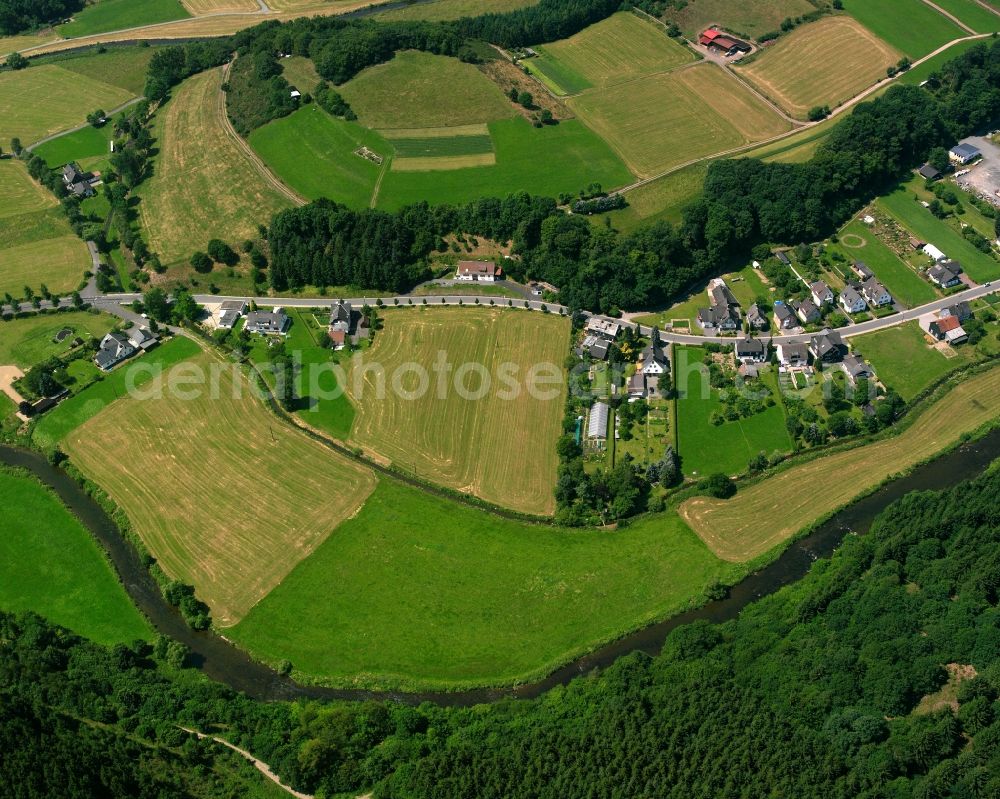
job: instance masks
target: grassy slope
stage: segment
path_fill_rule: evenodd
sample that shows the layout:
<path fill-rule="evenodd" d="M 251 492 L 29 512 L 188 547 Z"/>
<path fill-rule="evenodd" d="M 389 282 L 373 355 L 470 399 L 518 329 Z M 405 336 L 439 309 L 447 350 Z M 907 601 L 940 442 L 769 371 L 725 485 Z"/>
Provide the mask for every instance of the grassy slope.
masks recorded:
<path fill-rule="evenodd" d="M 0 537 L 0 607 L 9 611 L 31 610 L 100 643 L 128 642 L 153 635 L 150 627 L 128 598 L 101 549 L 82 525 L 49 490 L 32 477 L 0 468 L 0 505 L 4 510 L 4 535 Z"/>
<path fill-rule="evenodd" d="M 249 138 L 250 144 L 276 174 L 297 192 L 310 199 L 327 197 L 355 208 L 367 207 L 382 167 L 354 154 L 354 150 L 363 145 L 375 152 L 388 156 L 392 147 L 378 134 L 358 124 L 333 118 L 314 104 L 300 109 L 290 116 L 272 122 L 254 131 Z"/>
<path fill-rule="evenodd" d="M 814 7 L 806 0 L 755 0 L 751 3 L 744 0 L 689 0 L 680 11 L 667 9 L 667 19 L 677 22 L 687 37 L 694 37 L 711 24 L 718 24 L 738 34 L 754 37 L 777 29 L 785 17 L 794 17 L 813 11 Z"/>
<path fill-rule="evenodd" d="M 3 187 L 0 197 L 0 219 L 43 210 L 57 206 L 57 200 L 50 192 L 32 179 L 22 161 L 5 159 L 0 162 L 0 183 Z"/>
<path fill-rule="evenodd" d="M 186 18 L 190 16 L 178 0 L 102 0 L 87 7 L 73 18 L 72 22 L 56 27 L 62 37 L 78 37 Z"/>
<path fill-rule="evenodd" d="M 473 66 L 451 58 L 413 51 L 402 51 L 388 62 L 365 70 L 338 89 L 357 115 L 360 122 L 370 128 L 379 129 L 432 127 L 490 122 L 511 117 L 515 112 L 509 100 L 505 98 L 497 86 Z M 442 103 L 442 92 L 448 99 Z"/>
<path fill-rule="evenodd" d="M 109 49 L 106 53 L 77 55 L 68 58 L 62 57 L 56 62 L 61 67 L 72 72 L 124 89 L 134 96 L 140 96 L 144 89 L 147 67 L 157 48 L 151 47 L 117 47 Z"/>
<path fill-rule="evenodd" d="M 935 3 L 959 19 L 978 33 L 991 33 L 1000 30 L 1000 15 L 980 5 L 974 0 L 935 0 Z"/>
<path fill-rule="evenodd" d="M 114 133 L 110 125 L 99 128 L 88 126 L 78 131 L 59 137 L 35 149 L 34 152 L 46 161 L 51 168 L 57 168 L 71 161 L 84 161 L 88 159 L 107 157 L 110 153 L 109 143 Z"/>
<path fill-rule="evenodd" d="M 538 0 L 489 0 L 485 2 L 481 0 L 435 0 L 435 2 L 420 4 L 394 9 L 377 15 L 377 19 L 394 21 L 411 20 L 449 20 L 469 16 L 476 16 L 486 13 L 502 13 L 537 4 Z"/>
<path fill-rule="evenodd" d="M 268 223 L 273 214 L 290 204 L 261 178 L 248 158 L 226 134 L 220 115 L 219 96 L 222 71 L 210 70 L 192 77 L 174 91 L 172 98 L 157 114 L 154 130 L 160 152 L 156 158 L 153 175 L 142 184 L 140 211 L 143 224 L 148 232 L 150 248 L 159 253 L 164 264 L 185 260 L 196 250 L 204 249 L 210 239 L 218 237 L 234 243 L 255 235 L 258 223 Z"/>
<path fill-rule="evenodd" d="M 484 196 L 505 196 L 510 193 L 525 190 L 538 195 L 555 196 L 562 192 L 574 193 L 592 181 L 599 182 L 607 189 L 629 184 L 634 178 L 609 146 L 578 120 L 564 121 L 557 125 L 535 129 L 523 117 L 491 123 L 489 127 L 496 152 L 496 165 L 435 172 L 387 172 L 378 195 L 378 206 L 390 209 L 425 200 L 431 203 L 460 203 Z"/>
<path fill-rule="evenodd" d="M 486 308 L 424 308 L 389 311 L 371 349 L 357 357 L 348 376 L 348 388 L 357 411 L 350 439 L 422 477 L 526 513 L 550 514 L 555 511 L 554 489 L 557 465 L 555 443 L 560 433 L 565 391 L 561 365 L 568 351 L 568 320 L 554 315 L 546 316 Z M 460 369 L 471 364 L 484 366 L 490 377 L 482 397 L 463 398 L 455 388 Z M 527 383 L 529 370 L 551 364 L 559 382 L 539 384 L 533 397 Z M 396 379 L 392 375 L 409 363 L 425 368 L 429 384 L 420 396 L 409 396 L 419 384 L 412 374 Z M 377 364 L 386 371 L 384 399 L 378 394 L 376 378 L 360 370 L 363 364 Z M 501 364 L 517 367 L 510 372 L 519 394 L 511 399 L 500 377 Z M 446 374 L 443 387 L 433 367 L 442 351 L 453 371 Z M 473 372 L 462 383 L 474 395 L 481 383 Z"/>
<path fill-rule="evenodd" d="M 818 518 L 833 511 L 884 480 L 940 452 L 964 433 L 972 431 L 996 417 L 995 397 L 1000 389 L 1000 371 L 999 367 L 964 381 L 922 412 L 916 420 L 900 434 L 875 443 L 822 457 L 790 468 L 739 491 L 736 497 L 725 501 L 696 496 L 682 504 L 680 513 L 719 556 L 732 561 L 747 560 L 769 551 Z M 774 514 L 776 497 L 781 497 L 779 516 Z M 821 485 L 823 490 L 809 490 Z"/>
<path fill-rule="evenodd" d="M 913 59 L 924 56 L 946 42 L 964 36 L 968 33 L 920 0 L 880 0 L 876 2 L 869 0 L 844 0 L 844 7 L 846 11 L 883 40 Z"/>
<path fill-rule="evenodd" d="M 886 76 L 886 67 L 897 63 L 900 53 L 880 40 L 849 16 L 827 17 L 799 28 L 781 39 L 746 66 L 737 68 L 793 116 L 804 119 L 810 108 L 817 105 L 837 106 Z"/>
<path fill-rule="evenodd" d="M 92 262 L 85 243 L 71 232 L 57 238 L 50 238 L 0 250 L 0 294 L 7 291 L 16 296 L 22 295 L 24 285 L 29 285 L 38 293 L 40 285 L 44 284 L 53 292 L 64 293 L 76 288 L 82 279 L 84 271 L 91 267 Z"/>
<path fill-rule="evenodd" d="M 351 684 L 458 686 L 515 681 L 545 672 L 573 655 L 635 627 L 682 608 L 714 578 L 725 574 L 722 565 L 673 514 L 641 520 L 619 532 L 562 530 L 514 523 L 428 495 L 390 481 L 383 481 L 356 518 L 342 524 L 324 544 L 227 634 L 256 654 L 270 660 L 289 658 L 300 675 Z"/>
<path fill-rule="evenodd" d="M 918 276 L 914 270 L 904 262 L 860 221 L 854 220 L 842 229 L 841 234 L 861 238 L 866 243 L 861 247 L 849 247 L 841 240 L 840 248 L 848 258 L 865 262 L 894 297 L 909 307 L 915 307 L 935 300 L 939 296 L 930 283 Z"/>

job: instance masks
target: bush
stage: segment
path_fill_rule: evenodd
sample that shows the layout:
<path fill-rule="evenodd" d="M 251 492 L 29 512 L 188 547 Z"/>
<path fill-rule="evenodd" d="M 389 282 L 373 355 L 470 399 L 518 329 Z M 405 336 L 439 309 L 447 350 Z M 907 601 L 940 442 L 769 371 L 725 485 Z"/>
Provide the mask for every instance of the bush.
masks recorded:
<path fill-rule="evenodd" d="M 204 252 L 198 251 L 193 254 L 190 259 L 191 266 L 199 273 L 207 273 L 211 271 L 214 264 L 212 258 Z"/>
<path fill-rule="evenodd" d="M 227 244 L 219 239 L 212 239 L 208 244 L 208 255 L 216 262 L 224 264 L 229 266 L 233 266 L 239 262 L 239 257 L 235 251 Z"/>
<path fill-rule="evenodd" d="M 715 498 L 724 499 L 731 497 L 736 494 L 737 488 L 735 482 L 727 475 L 723 473 L 714 473 L 700 481 L 698 485 L 699 490 Z"/>

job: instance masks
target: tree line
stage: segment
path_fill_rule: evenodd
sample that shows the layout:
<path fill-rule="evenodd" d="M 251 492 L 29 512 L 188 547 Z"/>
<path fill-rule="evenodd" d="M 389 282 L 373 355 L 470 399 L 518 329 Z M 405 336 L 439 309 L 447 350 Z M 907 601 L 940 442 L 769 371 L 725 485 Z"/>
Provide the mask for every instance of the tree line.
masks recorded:
<path fill-rule="evenodd" d="M 11 35 L 43 26 L 56 23 L 84 8 L 84 0 L 0 0 L 0 34 Z"/>

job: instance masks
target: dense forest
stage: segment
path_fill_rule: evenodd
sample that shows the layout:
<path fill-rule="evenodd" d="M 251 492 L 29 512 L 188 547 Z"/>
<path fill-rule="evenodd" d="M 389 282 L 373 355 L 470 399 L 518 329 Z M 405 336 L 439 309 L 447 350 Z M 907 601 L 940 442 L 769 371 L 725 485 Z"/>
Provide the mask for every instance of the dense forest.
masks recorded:
<path fill-rule="evenodd" d="M 61 21 L 84 7 L 84 0 L 0 0 L 0 34 L 10 35 Z"/>
<path fill-rule="evenodd" d="M 1000 509 L 1000 470 L 946 492 L 912 493 L 885 510 L 865 537 L 849 536 L 832 559 L 818 561 L 803 580 L 746 608 L 738 619 L 721 625 L 697 623 L 675 629 L 656 659 L 637 654 L 531 701 L 511 701 L 465 709 L 378 703 L 258 703 L 165 662 L 166 642 L 100 648 L 29 615 L 0 615 L 0 771 L 19 778 L 0 782 L 0 795 L 30 798 L 60 795 L 232 796 L 229 787 L 206 788 L 204 781 L 218 779 L 217 750 L 193 742 L 177 725 L 224 731 L 299 788 L 325 795 L 372 790 L 376 799 L 540 797 L 783 797 L 837 799 L 908 799 L 996 797 L 1000 792 Z M 187 786 L 178 777 L 177 766 L 186 766 Z"/>

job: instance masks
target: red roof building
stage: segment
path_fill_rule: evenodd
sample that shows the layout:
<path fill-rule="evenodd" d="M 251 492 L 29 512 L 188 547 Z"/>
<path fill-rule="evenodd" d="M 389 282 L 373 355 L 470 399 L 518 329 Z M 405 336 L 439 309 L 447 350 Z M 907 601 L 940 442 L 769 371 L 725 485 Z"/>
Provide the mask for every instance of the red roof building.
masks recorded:
<path fill-rule="evenodd" d="M 748 43 L 730 36 L 714 28 L 708 28 L 699 36 L 699 44 L 706 47 L 713 47 L 728 53 L 737 52 L 748 52 L 753 48 Z"/>

